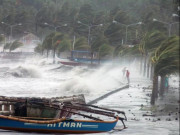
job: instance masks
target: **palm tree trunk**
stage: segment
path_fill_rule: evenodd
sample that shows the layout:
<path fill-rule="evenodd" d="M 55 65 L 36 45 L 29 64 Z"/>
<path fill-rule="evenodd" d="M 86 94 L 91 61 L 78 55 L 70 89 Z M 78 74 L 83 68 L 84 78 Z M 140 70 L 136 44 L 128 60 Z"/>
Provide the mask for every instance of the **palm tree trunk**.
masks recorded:
<path fill-rule="evenodd" d="M 53 63 L 55 63 L 55 56 L 56 50 L 54 46 L 53 53 Z"/>
<path fill-rule="evenodd" d="M 153 79 L 153 88 L 151 98 L 151 105 L 154 105 L 155 103 L 155 99 L 157 98 L 158 88 L 158 75 L 154 74 Z"/>
<path fill-rule="evenodd" d="M 147 58 L 145 54 L 144 61 L 144 65 L 143 76 L 147 75 L 146 74 L 147 62 Z"/>
<path fill-rule="evenodd" d="M 44 50 L 43 51 L 42 49 L 41 54 L 43 57 Z"/>
<path fill-rule="evenodd" d="M 155 92 L 155 98 L 157 99 L 158 98 L 159 88 L 159 83 L 158 79 L 159 80 L 157 75 L 157 81 L 156 88 L 157 88 Z"/>
<path fill-rule="evenodd" d="M 91 65 L 93 62 L 93 52 L 91 52 Z"/>
<path fill-rule="evenodd" d="M 143 55 L 141 55 L 140 58 L 140 74 L 142 74 L 143 64 Z"/>
<path fill-rule="evenodd" d="M 100 61 L 101 59 L 99 55 L 98 63 L 100 66 Z"/>
<path fill-rule="evenodd" d="M 165 89 L 165 76 L 163 74 L 161 77 L 160 92 L 160 96 L 163 96 Z"/>
<path fill-rule="evenodd" d="M 48 59 L 49 51 L 49 50 L 47 50 L 47 57 Z"/>
<path fill-rule="evenodd" d="M 148 61 L 147 68 L 147 78 L 149 78 L 150 74 L 149 75 L 150 71 L 150 61 Z"/>
<path fill-rule="evenodd" d="M 151 67 L 150 71 L 151 69 L 150 74 L 150 80 L 154 80 L 153 79 L 154 67 L 152 63 L 151 62 Z"/>

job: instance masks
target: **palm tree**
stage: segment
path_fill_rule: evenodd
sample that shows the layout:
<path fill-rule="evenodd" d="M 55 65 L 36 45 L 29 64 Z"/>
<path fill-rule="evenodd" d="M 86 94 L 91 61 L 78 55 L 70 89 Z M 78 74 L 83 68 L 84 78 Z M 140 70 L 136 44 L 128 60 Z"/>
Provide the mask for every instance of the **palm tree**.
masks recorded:
<path fill-rule="evenodd" d="M 94 41 L 91 46 L 91 63 L 92 65 L 92 61 L 94 52 L 98 52 L 101 46 L 105 44 L 108 44 L 109 43 L 108 40 L 104 35 L 100 34 L 101 35 L 98 35 Z"/>
<path fill-rule="evenodd" d="M 34 49 L 35 52 L 40 53 L 43 55 L 44 47 L 43 49 L 43 45 L 44 44 L 41 43 L 37 44 L 37 45 Z"/>
<path fill-rule="evenodd" d="M 99 63 L 100 65 L 100 61 L 102 57 L 108 56 L 112 56 L 113 54 L 113 47 L 111 47 L 111 46 L 107 44 L 104 44 L 100 46 L 99 49 Z"/>
<path fill-rule="evenodd" d="M 74 50 L 89 50 L 90 48 L 90 47 L 87 42 L 87 39 L 84 37 L 82 37 L 78 39 L 77 40 L 74 45 Z"/>
<path fill-rule="evenodd" d="M 3 50 L 5 50 L 9 49 L 12 43 L 6 43 L 3 48 Z"/>
<path fill-rule="evenodd" d="M 4 35 L 0 35 L 0 43 L 4 41 L 5 40 L 5 36 Z"/>
<path fill-rule="evenodd" d="M 17 41 L 19 40 L 16 40 L 10 45 L 9 50 L 10 52 L 24 45 L 22 44 L 24 43 Z"/>
<path fill-rule="evenodd" d="M 53 64 L 55 62 L 55 58 L 56 50 L 61 41 L 65 38 L 65 35 L 58 32 L 56 32 L 54 36 L 52 38 L 52 42 L 53 56 Z"/>
<path fill-rule="evenodd" d="M 59 56 L 60 56 L 60 52 L 67 51 L 71 51 L 72 49 L 71 45 L 71 41 L 67 39 L 62 40 L 60 43 L 59 43 L 57 47 L 58 55 Z"/>
<path fill-rule="evenodd" d="M 46 49 L 47 53 L 47 57 L 48 59 L 49 52 L 52 48 L 52 38 L 54 34 L 52 33 L 45 37 L 44 41 L 43 39 L 42 48 L 45 49 Z"/>
<path fill-rule="evenodd" d="M 175 73 L 177 73 L 179 69 L 179 37 L 175 36 L 173 37 L 171 37 L 166 40 L 156 49 L 151 58 L 151 59 L 154 64 L 154 72 L 153 83 L 153 87 L 151 99 L 151 104 L 155 104 L 155 99 L 157 98 L 158 92 L 158 75 L 160 75 L 162 79 L 161 82 L 162 83 L 164 83 L 164 79 L 163 81 L 165 75 L 169 75 Z M 160 90 L 161 90 L 161 94 L 163 94 L 164 84 L 162 84 Z"/>
<path fill-rule="evenodd" d="M 155 30 L 157 31 L 149 32 L 145 33 L 139 45 L 139 50 L 141 54 L 141 58 L 140 71 L 143 71 L 143 75 L 145 76 L 147 70 L 147 77 L 149 77 L 149 72 L 150 66 L 151 64 L 151 72 L 153 67 L 153 65 L 149 62 L 151 62 L 150 60 L 150 56 L 154 49 L 156 48 L 165 40 L 166 36 L 162 32 Z M 144 63 L 143 61 L 144 58 Z M 144 64 L 144 68 L 143 66 Z"/>
<path fill-rule="evenodd" d="M 5 36 L 1 34 L 0 37 L 0 45 L 1 47 L 1 42 L 2 42 L 6 40 L 5 39 Z M 4 44 L 5 46 L 5 42 L 4 42 Z M 4 48 L 3 51 L 4 53 Z"/>

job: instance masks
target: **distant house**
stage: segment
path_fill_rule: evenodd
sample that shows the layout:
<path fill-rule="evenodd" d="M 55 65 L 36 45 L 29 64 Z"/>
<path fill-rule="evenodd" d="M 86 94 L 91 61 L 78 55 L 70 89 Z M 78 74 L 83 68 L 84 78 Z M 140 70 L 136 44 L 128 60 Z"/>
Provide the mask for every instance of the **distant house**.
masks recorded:
<path fill-rule="evenodd" d="M 20 37 L 20 41 L 25 45 L 36 44 L 39 42 L 40 42 L 39 36 L 38 38 L 36 35 L 35 35 L 31 33 L 28 33 L 21 38 Z"/>
<path fill-rule="evenodd" d="M 28 33 L 21 38 L 20 39 L 19 41 L 23 43 L 23 46 L 19 48 L 18 48 L 14 51 L 28 52 L 34 52 L 34 48 L 36 47 L 39 42 L 41 42 L 39 38 L 40 37 L 38 37 L 35 35 L 31 33 Z"/>

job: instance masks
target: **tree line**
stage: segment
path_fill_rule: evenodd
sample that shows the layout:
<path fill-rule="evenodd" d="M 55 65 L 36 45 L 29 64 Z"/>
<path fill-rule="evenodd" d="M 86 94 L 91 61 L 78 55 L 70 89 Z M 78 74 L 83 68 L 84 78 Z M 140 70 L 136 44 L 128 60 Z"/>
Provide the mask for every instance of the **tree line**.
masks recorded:
<path fill-rule="evenodd" d="M 116 0 L 102 0 L 101 2 L 98 0 L 93 1 L 85 0 L 18 0 L 14 1 L 8 0 L 0 0 L 0 4 L 1 8 L 0 13 L 0 20 L 7 23 L 12 24 L 22 23 L 24 25 L 14 28 L 14 33 L 18 33 L 14 37 L 22 36 L 24 31 L 27 31 L 33 33 L 44 40 L 34 49 L 35 51 L 43 54 L 44 52 L 49 57 L 49 51 L 53 51 L 53 58 L 55 54 L 60 55 L 61 52 L 75 50 L 89 50 L 93 53 L 98 51 L 99 59 L 106 57 L 119 58 L 122 60 L 126 58 L 130 60 L 138 59 L 141 61 L 139 67 L 143 75 L 153 80 L 153 87 L 151 99 L 151 104 L 155 104 L 155 101 L 159 96 L 164 94 L 166 76 L 173 74 L 178 74 L 179 64 L 179 27 L 178 23 L 179 18 L 175 16 L 173 18 L 172 14 L 177 14 L 179 16 L 178 1 L 174 0 L 137 0 L 132 2 L 131 0 L 122 1 Z M 0 32 L 4 32 L 6 35 L 10 35 L 9 31 L 9 27 L 5 26 L 1 23 L 1 28 Z M 161 76 L 160 86 L 160 90 L 158 90 L 158 76 Z M 3 41 L 3 36 L 0 36 L 1 41 Z M 129 47 L 128 45 L 134 45 L 133 47 Z"/>

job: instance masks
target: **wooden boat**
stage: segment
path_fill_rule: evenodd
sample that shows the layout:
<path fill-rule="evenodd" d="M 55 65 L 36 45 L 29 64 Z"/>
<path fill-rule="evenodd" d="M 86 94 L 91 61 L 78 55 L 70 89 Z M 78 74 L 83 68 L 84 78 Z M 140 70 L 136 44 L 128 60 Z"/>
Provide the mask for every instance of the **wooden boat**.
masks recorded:
<path fill-rule="evenodd" d="M 27 132 L 31 132 L 50 133 L 63 133 L 76 134 L 93 133 L 106 132 L 111 130 L 115 127 L 118 120 L 118 116 L 116 120 L 112 121 L 95 121 L 80 120 L 68 119 L 64 118 L 51 120 L 41 119 L 34 119 L 17 117 L 5 116 L 0 115 L 0 129 L 11 130 Z"/>
<path fill-rule="evenodd" d="M 79 62 L 71 61 L 60 61 L 60 63 L 64 65 L 75 66 L 82 66 L 83 64 Z"/>
<path fill-rule="evenodd" d="M 125 113 L 122 111 L 109 109 L 93 105 L 86 104 L 83 99 L 78 100 L 80 99 L 74 95 L 74 99 L 68 97 L 59 99 L 60 98 L 55 98 L 50 100 L 44 99 L 39 99 L 35 98 L 35 100 L 31 98 L 27 100 L 27 98 L 14 98 L 0 97 L 0 112 L 8 109 L 13 113 L 4 115 L 0 115 L 0 129 L 20 131 L 27 132 L 54 133 L 64 133 L 77 134 L 106 132 L 114 129 L 119 119 L 123 125 L 123 129 L 127 128 L 124 123 L 126 119 Z M 30 111 L 32 114 L 28 116 L 27 112 L 20 115 L 18 113 L 14 113 L 12 109 L 15 108 L 19 112 L 23 111 L 27 111 L 27 105 L 34 109 L 32 112 Z M 100 116 L 105 116 L 108 118 L 110 117 L 114 119 L 109 121 L 101 119 Z M 25 109 L 19 108 L 13 104 L 15 101 L 21 106 L 25 107 Z M 57 112 L 53 116 L 49 115 L 49 110 L 53 110 Z M 72 118 L 74 115 L 78 115 L 79 119 Z M 42 116 L 42 113 L 45 109 L 47 114 Z M 41 110 L 41 114 L 36 110 L 37 108 Z M 122 114 L 125 118 L 118 116 Z M 41 115 L 31 115 L 36 113 Z M 48 115 L 50 117 L 44 117 Z M 9 108 L 6 106 L 10 106 Z M 34 117 L 29 117 L 30 116 Z"/>
<path fill-rule="evenodd" d="M 85 99 L 83 94 L 80 95 L 67 96 L 61 97 L 45 98 L 41 98 L 35 97 L 37 98 L 31 97 L 33 98 L 21 97 L 8 97 L 0 96 L 0 114 L 3 115 L 8 115 L 26 117 L 32 117 L 51 118 L 56 118 L 67 117 L 71 115 L 72 114 L 67 113 L 67 112 L 55 109 L 48 106 L 44 107 L 41 105 L 48 104 L 50 105 L 55 103 L 61 107 L 62 109 L 66 109 L 66 107 L 61 105 L 62 102 L 72 102 L 81 103 L 85 103 Z"/>

